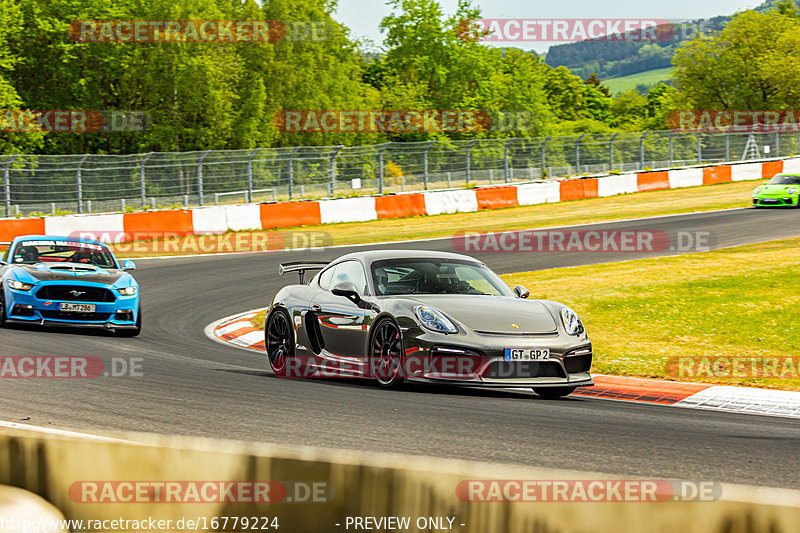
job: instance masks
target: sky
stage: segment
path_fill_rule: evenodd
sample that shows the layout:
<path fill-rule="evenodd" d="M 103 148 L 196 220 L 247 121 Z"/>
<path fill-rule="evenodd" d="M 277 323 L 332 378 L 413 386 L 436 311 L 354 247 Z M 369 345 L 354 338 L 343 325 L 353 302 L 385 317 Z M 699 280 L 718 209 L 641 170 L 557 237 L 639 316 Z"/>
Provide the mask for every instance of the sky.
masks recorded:
<path fill-rule="evenodd" d="M 561 0 L 550 2 L 530 0 L 472 0 L 481 8 L 483 18 L 532 19 L 651 19 L 689 20 L 730 14 L 760 5 L 762 0 L 619 0 L 611 2 L 598 2 L 594 0 Z M 351 29 L 353 38 L 366 37 L 380 46 L 383 37 L 378 28 L 381 19 L 392 11 L 383 0 L 338 0 L 338 9 L 334 17 Z M 545 53 L 550 43 L 523 42 L 513 45 L 527 50 L 531 49 Z M 456 10 L 457 0 L 439 0 L 444 12 L 449 15 Z M 498 43 L 505 46 L 511 43 Z"/>

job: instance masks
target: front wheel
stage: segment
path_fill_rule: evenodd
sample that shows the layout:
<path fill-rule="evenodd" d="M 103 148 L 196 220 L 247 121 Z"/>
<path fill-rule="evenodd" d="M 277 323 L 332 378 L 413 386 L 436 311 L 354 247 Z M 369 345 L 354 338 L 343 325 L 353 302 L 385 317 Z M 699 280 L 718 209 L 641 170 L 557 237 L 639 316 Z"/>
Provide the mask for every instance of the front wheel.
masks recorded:
<path fill-rule="evenodd" d="M 403 382 L 402 361 L 402 340 L 399 328 L 392 319 L 383 319 L 372 328 L 374 332 L 370 344 L 370 367 L 372 374 L 378 385 L 384 388 L 396 388 Z"/>
<path fill-rule="evenodd" d="M 544 399 L 552 400 L 553 399 L 557 399 L 568 395 L 575 391 L 576 387 L 534 387 L 533 390 L 536 394 Z"/>
<path fill-rule="evenodd" d="M 6 326 L 7 317 L 5 297 L 4 288 L 0 285 L 0 328 L 1 328 Z"/>
<path fill-rule="evenodd" d="M 285 310 L 281 309 L 277 309 L 270 316 L 265 328 L 266 334 L 266 340 L 265 345 L 268 358 L 271 368 L 274 374 L 279 377 L 286 377 L 287 373 L 287 367 L 289 359 L 292 355 L 293 349 L 293 333 L 289 316 Z"/>

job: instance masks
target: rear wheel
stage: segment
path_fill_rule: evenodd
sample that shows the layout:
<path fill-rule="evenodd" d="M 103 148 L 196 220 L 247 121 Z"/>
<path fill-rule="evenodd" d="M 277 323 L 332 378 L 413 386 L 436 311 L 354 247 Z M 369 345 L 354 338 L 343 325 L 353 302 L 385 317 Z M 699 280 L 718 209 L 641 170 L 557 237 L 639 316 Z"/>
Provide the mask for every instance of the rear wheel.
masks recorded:
<path fill-rule="evenodd" d="M 124 337 L 134 337 L 139 335 L 141 331 L 142 321 L 142 312 L 140 307 L 137 314 L 137 319 L 136 323 L 135 328 L 125 329 L 120 329 L 116 331 L 117 336 Z"/>
<path fill-rule="evenodd" d="M 395 388 L 403 382 L 402 363 L 402 340 L 399 328 L 392 319 L 382 319 L 373 329 L 373 334 L 370 346 L 370 368 L 375 379 L 379 386 L 386 388 Z"/>
<path fill-rule="evenodd" d="M 533 390 L 536 394 L 544 399 L 552 400 L 553 399 L 557 399 L 568 395 L 575 391 L 576 387 L 534 387 Z"/>
<path fill-rule="evenodd" d="M 288 313 L 282 309 L 278 309 L 271 314 L 266 326 L 266 340 L 265 345 L 268 358 L 271 368 L 274 374 L 279 377 L 286 377 L 288 360 L 293 355 L 293 334 Z"/>

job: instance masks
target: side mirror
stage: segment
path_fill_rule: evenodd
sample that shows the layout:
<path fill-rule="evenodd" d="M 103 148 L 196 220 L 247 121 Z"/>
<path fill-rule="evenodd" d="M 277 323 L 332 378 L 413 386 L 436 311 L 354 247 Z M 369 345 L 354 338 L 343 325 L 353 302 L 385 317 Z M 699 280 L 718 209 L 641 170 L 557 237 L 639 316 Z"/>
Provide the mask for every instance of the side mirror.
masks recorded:
<path fill-rule="evenodd" d="M 128 259 L 126 259 L 122 261 L 122 269 L 127 271 L 128 270 L 132 270 L 136 269 L 136 265 L 133 260 Z"/>
<path fill-rule="evenodd" d="M 513 290 L 513 291 L 517 298 L 526 299 L 528 298 L 530 294 L 529 292 L 524 286 L 520 285 L 516 285 Z"/>
<path fill-rule="evenodd" d="M 353 283 L 344 281 L 335 285 L 332 290 L 332 294 L 345 297 L 352 301 L 353 303 L 358 304 L 361 302 L 361 298 L 356 289 Z"/>

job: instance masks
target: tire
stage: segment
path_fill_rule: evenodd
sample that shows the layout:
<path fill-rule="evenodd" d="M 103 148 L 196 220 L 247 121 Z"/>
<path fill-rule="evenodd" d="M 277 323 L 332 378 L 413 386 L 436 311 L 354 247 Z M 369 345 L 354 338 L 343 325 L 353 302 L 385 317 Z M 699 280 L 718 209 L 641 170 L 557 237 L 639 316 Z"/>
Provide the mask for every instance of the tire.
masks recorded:
<path fill-rule="evenodd" d="M 0 328 L 6 327 L 7 323 L 6 324 L 7 318 L 7 312 L 5 298 L 4 288 L 0 285 Z"/>
<path fill-rule="evenodd" d="M 373 327 L 369 347 L 369 358 L 370 370 L 374 379 L 380 387 L 389 389 L 398 387 L 404 382 L 403 369 L 403 357 L 402 336 L 396 323 L 390 319 L 382 319 Z"/>
<path fill-rule="evenodd" d="M 289 315 L 284 309 L 277 309 L 270 315 L 265 327 L 265 348 L 270 366 L 274 374 L 278 377 L 287 377 L 288 360 L 294 356 L 294 334 Z"/>
<path fill-rule="evenodd" d="M 138 336 L 141 332 L 142 322 L 142 311 L 140 306 L 138 312 L 137 319 L 136 323 L 135 328 L 125 329 L 120 329 L 115 332 L 117 336 L 122 337 L 134 337 Z"/>
<path fill-rule="evenodd" d="M 533 390 L 537 395 L 544 399 L 549 400 L 557 399 L 568 395 L 575 391 L 576 387 L 564 386 L 566 387 L 534 387 Z"/>

